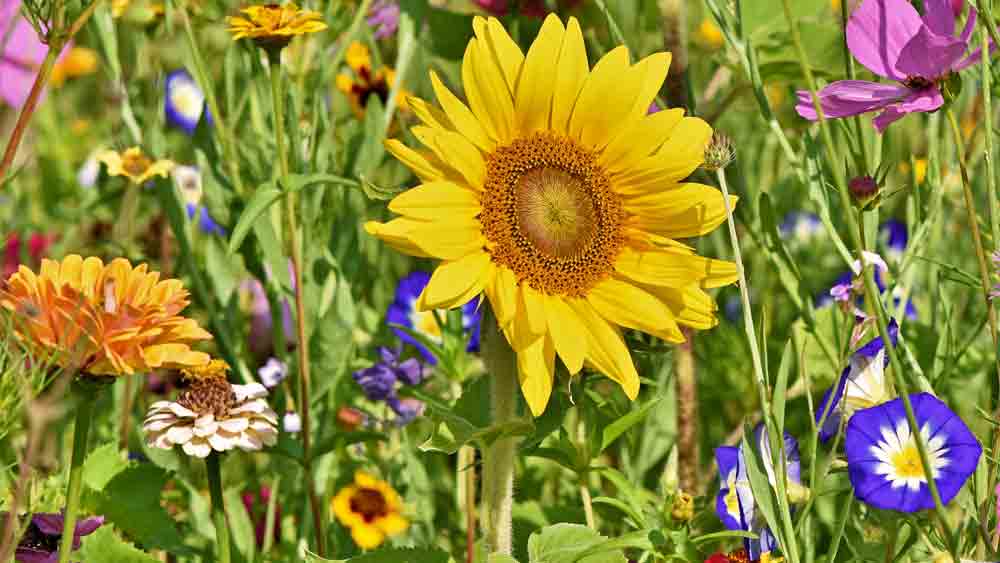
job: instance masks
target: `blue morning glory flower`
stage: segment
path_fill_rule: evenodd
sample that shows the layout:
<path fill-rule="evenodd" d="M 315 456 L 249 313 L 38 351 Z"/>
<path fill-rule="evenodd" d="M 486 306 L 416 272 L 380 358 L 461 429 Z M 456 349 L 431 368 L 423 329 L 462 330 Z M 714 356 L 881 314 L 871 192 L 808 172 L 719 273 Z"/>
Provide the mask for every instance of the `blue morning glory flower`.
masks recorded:
<path fill-rule="evenodd" d="M 822 224 L 820 218 L 813 213 L 801 211 L 793 211 L 786 214 L 782 222 L 779 227 L 780 232 L 783 238 L 799 244 L 807 243 L 820 233 L 822 229 Z"/>
<path fill-rule="evenodd" d="M 907 421 L 901 398 L 877 406 L 857 411 L 848 422 L 845 437 L 845 449 L 850 480 L 857 498 L 875 508 L 905 512 L 913 512 L 934 507 L 915 439 Z M 909 395 L 916 419 L 927 450 L 931 471 L 943 503 L 947 504 L 955 497 L 976 467 L 983 449 L 964 422 L 939 399 L 927 392 Z"/>
<path fill-rule="evenodd" d="M 823 421 L 819 433 L 820 441 L 827 442 L 838 430 L 842 419 L 851 416 L 856 410 L 871 407 L 889 400 L 889 390 L 886 384 L 884 370 L 888 362 L 883 340 L 877 336 L 856 350 L 850 359 L 849 364 L 843 371 L 835 386 L 826 391 L 815 414 L 817 423 Z M 892 345 L 896 346 L 898 339 L 898 324 L 892 318 L 887 328 Z"/>
<path fill-rule="evenodd" d="M 197 219 L 197 223 L 200 230 L 207 234 L 213 234 L 221 236 L 226 236 L 226 230 L 216 223 L 213 218 L 209 215 L 208 211 L 204 206 L 188 203 L 185 206 L 188 217 L 192 220 Z"/>
<path fill-rule="evenodd" d="M 895 219 L 890 219 L 881 225 L 879 229 L 879 240 L 884 250 L 883 251 L 891 261 L 899 261 L 906 248 L 908 241 L 908 233 L 906 225 L 902 222 Z"/>
<path fill-rule="evenodd" d="M 433 342 L 438 343 L 442 341 L 441 328 L 434 313 L 430 311 L 419 311 L 416 305 L 419 297 L 430 280 L 430 274 L 422 271 L 415 271 L 402 278 L 397 285 L 395 299 L 388 309 L 386 315 L 386 322 L 404 326 Z M 462 307 L 462 326 L 469 338 L 467 351 L 477 351 L 479 346 L 479 333 L 480 313 L 477 300 L 473 300 Z M 405 331 L 394 328 L 393 330 L 401 340 L 414 346 L 430 364 L 437 363 L 434 355 L 422 344 Z"/>
<path fill-rule="evenodd" d="M 168 74 L 165 83 L 165 92 L 164 111 L 168 123 L 181 129 L 189 135 L 193 135 L 203 114 L 208 125 L 212 123 L 211 115 L 206 107 L 204 94 L 190 74 L 185 69 L 179 69 Z"/>
<path fill-rule="evenodd" d="M 744 539 L 744 546 L 753 561 L 760 558 L 761 553 L 773 551 L 778 547 L 777 540 L 764 521 L 763 515 L 757 512 L 745 460 L 749 452 L 745 452 L 747 441 L 740 446 L 722 446 L 715 449 L 721 484 L 719 492 L 716 497 L 716 513 L 727 529 L 749 531 L 759 535 L 757 540 Z M 801 466 L 798 443 L 787 431 L 784 435 L 787 477 L 790 490 L 799 486 L 801 482 Z M 753 441 L 763 460 L 770 484 L 776 486 L 774 469 L 771 464 L 771 453 L 766 431 L 762 425 L 758 425 L 753 434 Z"/>

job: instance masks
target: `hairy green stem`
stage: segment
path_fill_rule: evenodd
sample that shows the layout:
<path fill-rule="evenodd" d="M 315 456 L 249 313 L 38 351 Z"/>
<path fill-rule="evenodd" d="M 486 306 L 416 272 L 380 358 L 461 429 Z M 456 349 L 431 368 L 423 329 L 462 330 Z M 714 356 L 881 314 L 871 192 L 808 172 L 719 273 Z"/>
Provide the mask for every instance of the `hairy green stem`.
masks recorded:
<path fill-rule="evenodd" d="M 211 511 L 216 534 L 217 552 L 217 563 L 230 563 L 230 534 L 227 522 L 223 496 L 221 472 L 218 452 L 212 451 L 206 459 L 206 467 L 211 499 Z"/>
<path fill-rule="evenodd" d="M 59 556 L 59 563 L 68 563 L 73 549 L 74 533 L 79 509 L 83 466 L 88 450 L 88 441 L 97 393 L 89 384 L 77 384 L 75 388 L 77 392 L 78 400 L 74 427 L 73 444 L 69 478 L 67 487 L 63 531 L 60 543 Z"/>
<path fill-rule="evenodd" d="M 310 383 L 310 362 L 308 346 L 303 288 L 305 281 L 302 275 L 303 270 L 302 247 L 296 219 L 297 200 L 295 192 L 290 190 L 281 203 L 285 212 L 285 237 L 291 259 L 293 279 L 299 375 L 299 395 L 298 400 L 302 423 L 303 470 L 305 474 L 307 493 L 315 531 L 317 552 L 321 557 L 326 555 L 323 513 L 316 491 L 312 467 L 310 405 L 311 396 Z M 286 180 L 290 173 L 284 131 L 285 124 L 284 97 L 279 48 L 268 52 L 276 147 L 282 180 Z"/>
<path fill-rule="evenodd" d="M 482 482 L 482 515 L 481 520 L 486 547 L 489 553 L 512 554 L 512 527 L 513 481 L 517 439 L 513 437 L 502 437 L 485 449 Z M 501 332 L 491 309 L 485 308 L 483 319 L 482 356 L 490 379 L 492 423 L 498 425 L 512 421 L 516 416 L 519 388 L 515 353 Z"/>

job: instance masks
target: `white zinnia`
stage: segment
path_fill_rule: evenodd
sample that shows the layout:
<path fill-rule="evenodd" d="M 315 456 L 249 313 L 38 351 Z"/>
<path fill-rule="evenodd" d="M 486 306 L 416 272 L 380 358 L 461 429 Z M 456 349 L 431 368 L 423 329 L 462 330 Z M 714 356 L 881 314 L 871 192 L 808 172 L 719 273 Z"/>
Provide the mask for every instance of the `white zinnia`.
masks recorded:
<path fill-rule="evenodd" d="M 271 446 L 277 442 L 277 415 L 269 406 L 265 398 L 268 393 L 265 387 L 258 383 L 243 385 L 231 384 L 223 380 L 199 380 L 176 401 L 159 401 L 152 405 L 143 425 L 148 446 L 164 449 L 170 449 L 179 444 L 186 454 L 205 459 L 212 451 L 222 452 L 237 448 L 247 451 L 259 450 L 265 445 Z"/>

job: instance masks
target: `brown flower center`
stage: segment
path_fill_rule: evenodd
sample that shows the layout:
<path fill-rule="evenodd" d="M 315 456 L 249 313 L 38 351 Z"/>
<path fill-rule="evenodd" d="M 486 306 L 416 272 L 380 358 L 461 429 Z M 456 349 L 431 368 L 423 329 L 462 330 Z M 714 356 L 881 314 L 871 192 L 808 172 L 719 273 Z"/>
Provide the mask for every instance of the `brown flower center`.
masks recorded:
<path fill-rule="evenodd" d="M 211 377 L 202 379 L 195 379 L 188 390 L 181 394 L 177 403 L 201 415 L 212 414 L 217 419 L 227 418 L 230 408 L 236 405 L 236 396 L 227 380 L 220 378 Z"/>
<path fill-rule="evenodd" d="M 914 90 L 920 90 L 928 88 L 933 85 L 933 81 L 927 78 L 920 76 L 908 76 L 903 83 L 907 88 Z"/>
<path fill-rule="evenodd" d="M 123 156 L 122 167 L 128 176 L 140 176 L 149 169 L 152 164 L 152 160 L 141 154 L 131 154 Z"/>
<path fill-rule="evenodd" d="M 389 506 L 384 496 L 380 491 L 370 488 L 360 488 L 351 496 L 350 503 L 350 510 L 356 514 L 360 514 L 366 523 L 371 523 L 377 518 L 389 514 Z"/>
<path fill-rule="evenodd" d="M 620 199 L 612 190 L 607 176 L 594 154 L 566 138 L 549 133 L 538 133 L 497 149 L 487 157 L 487 173 L 481 221 L 484 234 L 490 243 L 486 246 L 494 261 L 511 269 L 519 279 L 542 293 L 580 297 L 610 273 L 624 238 L 621 228 L 624 216 Z"/>

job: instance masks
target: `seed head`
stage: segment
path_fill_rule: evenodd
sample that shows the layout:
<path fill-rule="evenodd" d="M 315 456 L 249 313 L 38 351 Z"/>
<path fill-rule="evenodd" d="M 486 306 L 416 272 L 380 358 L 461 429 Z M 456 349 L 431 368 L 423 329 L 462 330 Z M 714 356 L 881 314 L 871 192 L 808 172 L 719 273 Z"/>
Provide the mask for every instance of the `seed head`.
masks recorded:
<path fill-rule="evenodd" d="M 710 172 L 725 168 L 736 158 L 735 147 L 731 139 L 726 135 L 717 131 L 713 134 L 712 138 L 705 151 L 703 168 Z"/>

